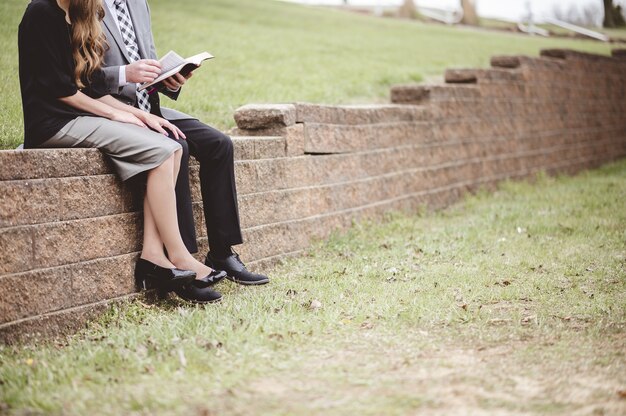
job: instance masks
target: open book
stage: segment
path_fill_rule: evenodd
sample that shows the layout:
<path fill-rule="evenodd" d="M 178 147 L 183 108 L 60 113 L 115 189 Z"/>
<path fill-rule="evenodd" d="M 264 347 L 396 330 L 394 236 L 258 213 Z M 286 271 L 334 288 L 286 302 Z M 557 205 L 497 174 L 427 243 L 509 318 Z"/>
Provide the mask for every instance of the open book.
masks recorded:
<path fill-rule="evenodd" d="M 151 82 L 142 84 L 138 89 L 140 91 L 155 85 L 177 73 L 181 73 L 181 75 L 185 76 L 200 66 L 203 61 L 209 59 L 214 58 L 214 56 L 207 52 L 203 52 L 185 59 L 173 51 L 170 51 L 159 60 L 162 66 L 161 73 L 158 77 Z"/>

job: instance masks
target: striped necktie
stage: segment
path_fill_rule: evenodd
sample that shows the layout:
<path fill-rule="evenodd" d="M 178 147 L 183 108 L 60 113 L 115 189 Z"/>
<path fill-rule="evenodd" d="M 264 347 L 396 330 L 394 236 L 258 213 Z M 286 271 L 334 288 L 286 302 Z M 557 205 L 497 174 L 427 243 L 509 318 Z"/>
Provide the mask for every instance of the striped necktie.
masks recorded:
<path fill-rule="evenodd" d="M 119 28 L 130 59 L 133 62 L 141 59 L 135 33 L 130 15 L 127 8 L 125 0 L 115 0 L 114 3 L 117 14 L 117 19 Z M 145 89 L 137 92 L 137 104 L 140 109 L 149 112 L 151 107 L 149 101 L 149 95 Z"/>

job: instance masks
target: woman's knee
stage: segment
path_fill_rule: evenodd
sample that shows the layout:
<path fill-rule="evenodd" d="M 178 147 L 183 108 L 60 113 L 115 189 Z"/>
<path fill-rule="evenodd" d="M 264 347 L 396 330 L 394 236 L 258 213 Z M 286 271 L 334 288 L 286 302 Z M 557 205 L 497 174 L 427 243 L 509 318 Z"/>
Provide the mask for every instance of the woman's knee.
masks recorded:
<path fill-rule="evenodd" d="M 166 158 L 160 165 L 155 168 L 155 170 L 160 170 L 167 169 L 171 170 L 173 167 L 175 163 L 177 156 L 177 154 L 180 154 L 180 149 L 178 149 Z"/>
<path fill-rule="evenodd" d="M 174 152 L 172 156 L 173 156 L 176 163 L 180 164 L 182 159 L 184 158 L 184 150 L 182 147 L 180 148 Z M 188 155 L 187 156 L 188 158 Z"/>
<path fill-rule="evenodd" d="M 177 162 L 180 162 L 183 152 L 182 146 L 176 146 L 175 150 L 170 153 L 168 157 L 164 159 L 162 163 L 154 169 L 172 169 Z"/>

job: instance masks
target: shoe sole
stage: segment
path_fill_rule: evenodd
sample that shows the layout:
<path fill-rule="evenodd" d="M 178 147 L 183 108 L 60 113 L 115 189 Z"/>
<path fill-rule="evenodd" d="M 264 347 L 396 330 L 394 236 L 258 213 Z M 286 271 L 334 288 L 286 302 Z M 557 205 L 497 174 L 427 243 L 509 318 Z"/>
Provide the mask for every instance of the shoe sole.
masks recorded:
<path fill-rule="evenodd" d="M 251 282 L 239 280 L 234 277 L 230 276 L 226 276 L 226 279 L 238 284 L 248 286 L 252 286 L 268 284 L 269 283 L 269 279 L 265 279 Z"/>

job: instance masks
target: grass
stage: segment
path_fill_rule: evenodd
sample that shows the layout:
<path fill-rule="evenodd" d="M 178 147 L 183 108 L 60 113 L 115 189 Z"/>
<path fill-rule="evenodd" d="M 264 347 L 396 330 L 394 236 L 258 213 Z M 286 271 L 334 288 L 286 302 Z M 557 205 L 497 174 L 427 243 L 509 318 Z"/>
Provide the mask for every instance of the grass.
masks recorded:
<path fill-rule="evenodd" d="M 522 54 L 537 55 L 540 49 L 550 47 L 570 48 L 608 54 L 611 46 L 593 41 L 533 38 L 521 35 L 371 17 L 340 11 L 307 7 L 268 0 L 177 0 L 175 6 L 167 0 L 150 0 L 156 44 L 161 55 L 172 48 L 185 56 L 208 50 L 217 57 L 198 72 L 177 103 L 166 100 L 168 105 L 195 115 L 207 122 L 223 129 L 233 127 L 232 113 L 240 105 L 256 102 L 283 102 L 306 101 L 320 103 L 346 103 L 387 101 L 389 85 L 399 83 L 414 82 L 441 75 L 445 68 L 456 66 L 486 67 L 492 54 Z M 0 148 L 13 148 L 22 141 L 22 118 L 18 79 L 17 28 L 27 0 L 2 0 L 0 7 Z"/>
<path fill-rule="evenodd" d="M 483 414 L 490 411 L 500 414 L 623 414 L 626 408 L 626 348 L 626 161 L 570 178 L 538 176 L 533 183 L 504 183 L 495 194 L 479 193 L 442 212 L 390 216 L 381 223 L 360 223 L 311 249 L 306 256 L 292 260 L 272 272 L 272 284 L 256 289 L 219 284 L 226 297 L 220 305 L 193 307 L 171 300 L 154 305 L 135 302 L 115 307 L 79 335 L 43 344 L 0 348 L 0 410 L 10 414 L 201 414 L 327 414 Z"/>

